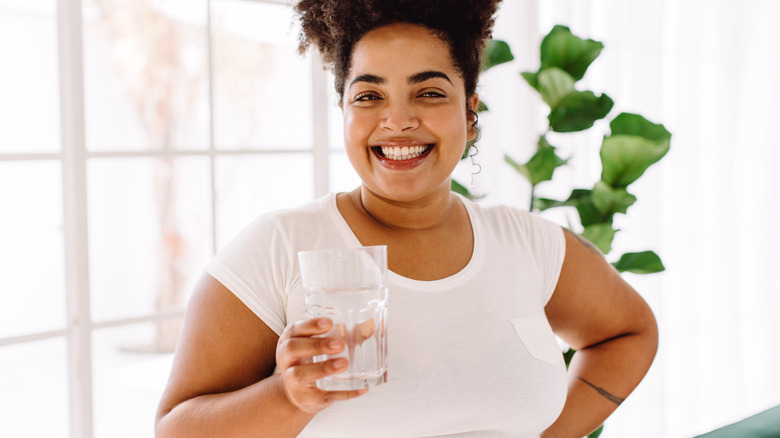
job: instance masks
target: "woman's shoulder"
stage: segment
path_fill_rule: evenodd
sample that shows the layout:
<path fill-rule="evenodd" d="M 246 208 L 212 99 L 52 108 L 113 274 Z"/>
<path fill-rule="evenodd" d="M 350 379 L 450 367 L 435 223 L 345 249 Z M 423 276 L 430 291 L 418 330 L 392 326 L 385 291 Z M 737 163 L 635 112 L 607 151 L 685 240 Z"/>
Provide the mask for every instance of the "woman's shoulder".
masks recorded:
<path fill-rule="evenodd" d="M 292 220 L 298 217 L 308 217 L 329 214 L 329 211 L 333 208 L 335 195 L 331 193 L 309 201 L 303 204 L 291 207 L 274 210 L 261 215 L 269 218 L 273 218 L 277 220 Z"/>
<path fill-rule="evenodd" d="M 262 213 L 247 225 L 247 229 L 260 228 L 266 229 L 270 227 L 284 229 L 301 225 L 311 226 L 313 220 L 320 218 L 329 216 L 333 207 L 333 194 L 329 194 L 297 206 L 278 209 Z"/>
<path fill-rule="evenodd" d="M 267 246 L 270 242 L 280 240 L 285 242 L 285 246 L 289 246 L 290 240 L 294 237 L 301 237 L 322 232 L 321 228 L 334 221 L 330 220 L 332 205 L 332 195 L 327 195 L 308 202 L 299 206 L 274 210 L 262 213 L 249 222 L 237 233 L 231 238 L 226 246 Z"/>
<path fill-rule="evenodd" d="M 464 202 L 471 213 L 479 219 L 484 220 L 489 227 L 504 227 L 517 228 L 528 231 L 541 227 L 543 228 L 558 227 L 554 222 L 536 213 L 517 207 L 500 203 L 479 203 L 466 199 Z"/>

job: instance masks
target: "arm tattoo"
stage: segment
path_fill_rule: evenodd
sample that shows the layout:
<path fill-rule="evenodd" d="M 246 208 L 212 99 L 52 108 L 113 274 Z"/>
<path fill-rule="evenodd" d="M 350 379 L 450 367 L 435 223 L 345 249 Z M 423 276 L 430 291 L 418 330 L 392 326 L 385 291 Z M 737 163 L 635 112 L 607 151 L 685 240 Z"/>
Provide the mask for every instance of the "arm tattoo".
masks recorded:
<path fill-rule="evenodd" d="M 573 236 L 579 241 L 587 248 L 597 255 L 604 257 L 604 254 L 592 243 L 587 239 L 567 228 L 563 228 L 565 232 L 569 233 Z"/>
<path fill-rule="evenodd" d="M 618 405 L 625 401 L 625 398 L 621 398 L 614 395 L 608 392 L 602 388 L 598 387 L 578 375 L 577 378 L 586 384 L 591 387 L 608 400 Z"/>

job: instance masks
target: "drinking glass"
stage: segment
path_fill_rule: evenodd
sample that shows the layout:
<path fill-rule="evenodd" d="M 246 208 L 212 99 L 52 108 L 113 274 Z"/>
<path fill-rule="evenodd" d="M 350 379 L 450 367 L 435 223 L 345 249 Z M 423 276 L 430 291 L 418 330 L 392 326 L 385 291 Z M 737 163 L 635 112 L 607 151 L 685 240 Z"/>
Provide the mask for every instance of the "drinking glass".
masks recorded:
<path fill-rule="evenodd" d="M 386 328 L 388 289 L 386 285 L 387 269 L 386 246 L 370 246 L 366 247 L 305 251 L 298 253 L 303 285 L 307 318 L 326 317 L 334 321 L 331 330 L 322 336 L 343 339 L 346 348 L 339 354 L 313 356 L 314 363 L 340 357 L 346 358 L 349 363 L 346 371 L 320 379 L 316 383 L 318 388 L 331 391 L 361 389 L 386 382 L 387 370 L 387 343 Z"/>

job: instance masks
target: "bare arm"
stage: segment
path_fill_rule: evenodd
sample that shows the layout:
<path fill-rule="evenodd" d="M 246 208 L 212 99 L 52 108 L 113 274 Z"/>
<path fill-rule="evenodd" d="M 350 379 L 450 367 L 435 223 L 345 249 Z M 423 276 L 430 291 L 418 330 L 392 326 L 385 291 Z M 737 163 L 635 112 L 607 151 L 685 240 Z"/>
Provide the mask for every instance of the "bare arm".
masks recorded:
<path fill-rule="evenodd" d="M 330 339 L 314 338 L 310 336 L 327 332 L 331 324 L 329 320 L 306 320 L 288 326 L 280 338 L 223 285 L 208 275 L 204 275 L 197 285 L 186 314 L 170 377 L 158 409 L 156 424 L 156 437 L 241 437 L 245 436 L 294 437 L 306 426 L 316 413 L 338 400 L 354 397 L 363 392 L 324 392 L 315 388 L 314 381 L 326 375 L 342 371 L 344 364 L 335 361 L 313 364 L 306 360 L 315 354 L 333 353 L 343 349 L 343 345 L 329 345 Z M 272 375 L 278 360 L 282 373 Z"/>
<path fill-rule="evenodd" d="M 590 243 L 566 230 L 566 253 L 558 285 L 545 310 L 553 330 L 577 351 L 569 367 L 570 384 L 566 402 L 560 417 L 541 436 L 545 438 L 579 438 L 585 436 L 600 425 L 638 385 L 651 365 L 657 349 L 658 337 L 656 321 L 648 305 L 622 278 L 619 274 Z"/>

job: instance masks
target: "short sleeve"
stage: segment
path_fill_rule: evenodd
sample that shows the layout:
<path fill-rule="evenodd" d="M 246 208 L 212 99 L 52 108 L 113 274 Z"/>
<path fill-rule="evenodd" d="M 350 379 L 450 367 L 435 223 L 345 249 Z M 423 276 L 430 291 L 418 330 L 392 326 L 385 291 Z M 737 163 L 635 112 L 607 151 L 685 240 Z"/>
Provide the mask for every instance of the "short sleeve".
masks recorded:
<path fill-rule="evenodd" d="M 550 300 L 557 284 L 565 255 L 565 240 L 562 228 L 553 222 L 534 213 L 517 209 L 511 209 L 511 214 L 514 218 L 514 222 L 518 228 L 521 235 L 520 240 L 527 247 L 541 281 L 541 299 L 544 306 Z"/>
<path fill-rule="evenodd" d="M 249 225 L 236 237 L 217 253 L 207 265 L 204 270 L 225 286 L 276 333 L 280 335 L 286 325 L 286 305 L 293 263 L 290 246 L 276 219 L 271 216 L 262 216 Z"/>
<path fill-rule="evenodd" d="M 533 214 L 529 214 L 533 226 L 532 241 L 537 257 L 542 267 L 544 286 L 542 299 L 545 306 L 549 301 L 557 285 L 565 255 L 565 241 L 563 229 L 558 225 L 548 220 Z"/>

